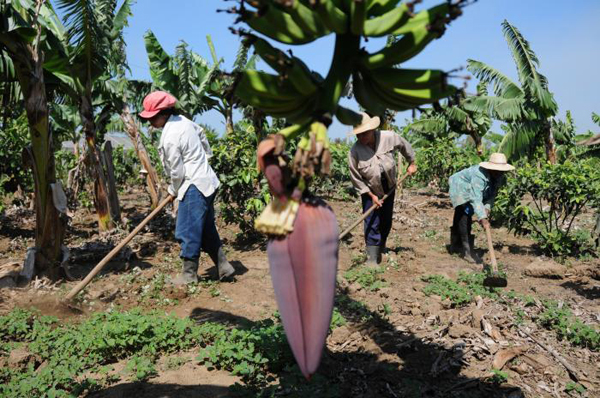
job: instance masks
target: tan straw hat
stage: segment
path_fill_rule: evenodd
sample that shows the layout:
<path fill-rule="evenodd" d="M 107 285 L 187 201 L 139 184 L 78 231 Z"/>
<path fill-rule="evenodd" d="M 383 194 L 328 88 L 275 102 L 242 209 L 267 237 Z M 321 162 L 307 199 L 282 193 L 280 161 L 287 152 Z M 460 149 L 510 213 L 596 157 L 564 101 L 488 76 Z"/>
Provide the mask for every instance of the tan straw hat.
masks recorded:
<path fill-rule="evenodd" d="M 365 113 L 361 113 L 362 115 L 362 119 L 361 123 L 352 130 L 351 135 L 356 135 L 372 130 L 377 129 L 380 125 L 380 119 L 378 116 L 372 117 Z"/>
<path fill-rule="evenodd" d="M 479 166 L 489 170 L 506 171 L 510 171 L 515 169 L 515 167 L 507 163 L 506 156 L 502 153 L 492 153 L 488 162 L 480 162 Z"/>

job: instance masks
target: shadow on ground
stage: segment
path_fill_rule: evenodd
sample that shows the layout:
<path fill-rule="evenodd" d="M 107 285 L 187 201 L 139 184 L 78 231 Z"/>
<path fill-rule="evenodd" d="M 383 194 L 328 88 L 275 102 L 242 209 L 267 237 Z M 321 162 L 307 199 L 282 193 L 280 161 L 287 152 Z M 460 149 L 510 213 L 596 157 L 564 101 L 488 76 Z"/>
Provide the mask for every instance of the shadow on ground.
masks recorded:
<path fill-rule="evenodd" d="M 90 398 L 131 398 L 135 397 L 152 398 L 212 398 L 233 397 L 228 387 L 209 385 L 189 385 L 167 384 L 157 384 L 150 382 L 133 382 L 120 384 L 110 387 L 98 392 L 87 395 Z"/>

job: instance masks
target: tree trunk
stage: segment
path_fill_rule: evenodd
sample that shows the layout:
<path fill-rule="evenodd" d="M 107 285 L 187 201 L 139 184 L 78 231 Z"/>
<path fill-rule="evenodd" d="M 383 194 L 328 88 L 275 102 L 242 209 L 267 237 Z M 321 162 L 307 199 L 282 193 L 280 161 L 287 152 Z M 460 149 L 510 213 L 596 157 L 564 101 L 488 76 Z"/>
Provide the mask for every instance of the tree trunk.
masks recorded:
<path fill-rule="evenodd" d="M 545 148 L 547 159 L 551 164 L 556 164 L 556 149 L 555 142 L 552 131 L 550 123 L 546 121 L 544 134 L 545 142 Z"/>
<path fill-rule="evenodd" d="M 33 45 L 14 43 L 9 47 L 9 53 L 13 61 L 24 99 L 31 139 L 31 146 L 24 150 L 25 154 L 24 159 L 29 162 L 33 172 L 35 199 L 36 222 L 35 241 L 36 254 L 35 259 L 36 274 L 42 273 L 53 279 L 57 279 L 60 275 L 60 262 L 62 258 L 61 246 L 63 242 L 66 226 L 66 216 L 60 213 L 54 203 L 51 185 L 56 183 L 55 160 L 52 145 L 52 138 L 49 127 L 49 117 L 43 70 L 43 55 L 39 49 L 39 45 L 41 34 L 41 28 L 38 24 L 36 38 Z M 42 4 L 38 2 L 38 14 Z"/>
<path fill-rule="evenodd" d="M 143 168 L 146 172 L 146 183 L 151 200 L 151 205 L 152 209 L 157 207 L 161 199 L 160 190 L 160 183 L 158 175 L 150 160 L 148 153 L 143 143 L 137 126 L 130 112 L 129 106 L 125 104 L 122 111 L 121 118 L 126 126 L 126 130 L 134 146 L 137 155 Z"/>
<path fill-rule="evenodd" d="M 93 116 L 93 110 L 91 100 L 85 95 L 80 97 L 80 114 L 83 126 L 83 132 L 85 135 L 88 146 L 88 157 L 90 174 L 94 182 L 94 204 L 96 209 L 100 231 L 107 231 L 114 228 L 114 222 L 111 216 L 110 205 L 108 197 L 108 190 L 106 182 L 106 178 L 101 163 L 102 154 L 96 145 Z"/>
<path fill-rule="evenodd" d="M 233 109 L 230 105 L 225 108 L 226 112 L 225 116 L 226 122 L 225 120 L 226 126 L 226 135 L 228 135 L 234 131 L 233 114 Z"/>
<path fill-rule="evenodd" d="M 470 135 L 474 142 L 478 155 L 481 156 L 483 153 L 483 145 L 481 136 L 478 133 L 474 132 L 472 133 L 470 133 Z"/>
<path fill-rule="evenodd" d="M 121 216 L 118 195 L 114 173 L 114 166 L 112 152 L 112 145 L 110 141 L 106 141 L 104 145 L 104 150 L 101 152 L 103 157 L 102 158 L 103 167 L 106 172 L 109 206 L 111 217 L 114 220 L 121 221 Z"/>

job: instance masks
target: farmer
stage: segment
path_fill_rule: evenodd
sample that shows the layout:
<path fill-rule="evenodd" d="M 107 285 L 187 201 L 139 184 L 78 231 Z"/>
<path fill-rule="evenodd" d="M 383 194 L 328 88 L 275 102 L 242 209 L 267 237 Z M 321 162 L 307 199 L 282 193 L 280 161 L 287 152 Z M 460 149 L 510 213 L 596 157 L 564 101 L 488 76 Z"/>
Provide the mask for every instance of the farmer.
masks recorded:
<path fill-rule="evenodd" d="M 381 254 L 385 251 L 386 243 L 392 224 L 394 197 L 394 192 L 383 201 L 382 197 L 396 186 L 397 168 L 394 153 L 398 149 L 409 163 L 407 171 L 409 175 L 416 173 L 417 169 L 414 152 L 408 141 L 391 131 L 379 131 L 380 117 L 371 117 L 364 113 L 361 124 L 355 127 L 351 134 L 357 135 L 357 141 L 350 150 L 349 159 L 350 177 L 354 186 L 361 196 L 363 213 L 375 204 L 376 208 L 364 221 L 364 236 L 366 244 L 367 262 L 368 266 L 374 266 L 381 262 Z"/>
<path fill-rule="evenodd" d="M 515 169 L 507 161 L 505 155 L 501 153 L 492 153 L 488 162 L 482 162 L 454 174 L 449 178 L 449 192 L 451 201 L 455 210 L 451 232 L 451 238 L 450 253 L 460 253 L 466 261 L 473 263 L 481 261 L 473 250 L 473 240 L 471 233 L 472 215 L 476 215 L 480 224 L 485 228 L 490 228 L 488 219 L 493 202 L 499 187 L 504 183 L 505 172 Z"/>
<path fill-rule="evenodd" d="M 140 117 L 147 119 L 154 128 L 163 128 L 158 150 L 166 174 L 170 176 L 169 195 L 179 200 L 175 237 L 181 243 L 182 272 L 172 281 L 176 286 L 198 281 L 197 273 L 201 248 L 209 255 L 216 266 L 219 279 L 231 277 L 235 271 L 231 264 L 226 259 L 214 219 L 214 199 L 220 182 L 207 160 L 212 156 L 212 151 L 202 128 L 182 115 L 175 110 L 176 98 L 166 92 L 156 91 L 147 95 L 143 101 L 144 110 L 140 113 Z"/>

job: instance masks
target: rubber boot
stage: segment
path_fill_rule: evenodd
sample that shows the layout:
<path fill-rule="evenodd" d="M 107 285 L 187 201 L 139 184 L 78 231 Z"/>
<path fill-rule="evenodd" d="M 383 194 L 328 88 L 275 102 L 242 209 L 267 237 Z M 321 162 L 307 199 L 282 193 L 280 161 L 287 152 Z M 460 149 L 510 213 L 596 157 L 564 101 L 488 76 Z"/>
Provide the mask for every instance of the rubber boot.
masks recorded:
<path fill-rule="evenodd" d="M 218 280 L 222 280 L 231 277 L 235 272 L 234 268 L 227 260 L 224 252 L 221 245 L 216 253 L 209 253 L 209 257 L 210 256 L 217 269 Z"/>
<path fill-rule="evenodd" d="M 172 284 L 178 286 L 187 284 L 192 283 L 198 283 L 198 277 L 197 275 L 199 259 L 184 259 L 181 273 L 171 281 Z"/>
<path fill-rule="evenodd" d="M 449 250 L 450 254 L 457 254 L 462 252 L 462 246 L 461 241 L 460 234 L 457 227 L 453 226 L 450 229 L 450 245 Z"/>
<path fill-rule="evenodd" d="M 367 246 L 366 248 L 367 258 L 366 265 L 370 267 L 376 267 L 381 261 L 381 259 L 380 246 Z"/>
<path fill-rule="evenodd" d="M 465 261 L 466 261 L 473 264 L 476 263 L 476 262 L 472 255 L 472 248 L 470 243 L 471 239 L 470 240 L 471 236 L 470 234 L 462 234 L 461 232 L 460 236 L 460 240 L 462 248 L 461 253 L 461 255 Z"/>

